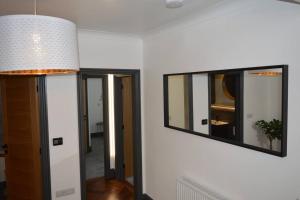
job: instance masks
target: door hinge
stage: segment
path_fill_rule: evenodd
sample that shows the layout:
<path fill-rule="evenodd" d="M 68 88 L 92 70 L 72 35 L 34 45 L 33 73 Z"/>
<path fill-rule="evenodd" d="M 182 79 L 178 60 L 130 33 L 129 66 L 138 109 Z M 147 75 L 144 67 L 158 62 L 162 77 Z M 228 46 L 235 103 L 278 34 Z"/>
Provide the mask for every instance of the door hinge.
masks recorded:
<path fill-rule="evenodd" d="M 39 92 L 39 86 L 37 84 L 36 89 L 36 91 Z"/>
<path fill-rule="evenodd" d="M 123 168 L 125 169 L 125 164 L 123 164 Z"/>
<path fill-rule="evenodd" d="M 40 147 L 40 156 L 42 153 L 42 149 Z"/>
<path fill-rule="evenodd" d="M 121 85 L 121 89 L 125 88 L 124 87 L 122 83 Z"/>
<path fill-rule="evenodd" d="M 124 123 L 122 126 L 122 130 L 126 129 L 125 128 Z"/>

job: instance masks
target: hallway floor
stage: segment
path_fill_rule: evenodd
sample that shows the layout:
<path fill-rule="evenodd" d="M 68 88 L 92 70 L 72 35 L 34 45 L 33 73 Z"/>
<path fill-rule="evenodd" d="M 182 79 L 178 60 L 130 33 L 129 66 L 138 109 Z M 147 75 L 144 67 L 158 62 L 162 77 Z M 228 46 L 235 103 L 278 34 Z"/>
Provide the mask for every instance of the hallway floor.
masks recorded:
<path fill-rule="evenodd" d="M 104 139 L 102 135 L 100 136 L 92 137 L 91 139 L 91 143 L 92 151 L 86 154 L 86 180 L 98 177 L 103 177 L 104 175 Z"/>
<path fill-rule="evenodd" d="M 87 181 L 87 200 L 133 200 L 134 198 L 134 190 L 132 186 L 128 183 L 125 181 L 111 180 L 107 180 L 104 178 L 96 178 Z"/>

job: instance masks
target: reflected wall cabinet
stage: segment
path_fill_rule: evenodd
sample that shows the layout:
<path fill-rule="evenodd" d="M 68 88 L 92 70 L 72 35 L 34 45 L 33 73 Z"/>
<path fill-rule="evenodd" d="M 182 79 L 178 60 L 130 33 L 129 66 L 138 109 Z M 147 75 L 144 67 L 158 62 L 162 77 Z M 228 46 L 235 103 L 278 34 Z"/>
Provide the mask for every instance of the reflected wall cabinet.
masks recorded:
<path fill-rule="evenodd" d="M 271 66 L 212 71 L 180 73 L 179 74 L 164 74 L 164 125 L 166 127 L 209 138 L 263 152 L 278 156 L 285 157 L 287 152 L 287 119 L 288 85 L 288 65 Z"/>

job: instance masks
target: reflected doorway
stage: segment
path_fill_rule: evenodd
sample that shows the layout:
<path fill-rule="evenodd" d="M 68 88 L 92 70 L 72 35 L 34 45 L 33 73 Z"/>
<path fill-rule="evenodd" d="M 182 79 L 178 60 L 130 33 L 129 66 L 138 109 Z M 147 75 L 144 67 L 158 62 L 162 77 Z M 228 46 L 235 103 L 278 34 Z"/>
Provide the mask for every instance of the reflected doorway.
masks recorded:
<path fill-rule="evenodd" d="M 241 98 L 241 94 L 242 74 L 239 72 L 233 72 L 231 73 L 212 73 L 210 76 L 210 125 L 210 132 L 212 136 L 232 141 L 241 141 L 241 116 L 241 105 L 242 101 Z"/>

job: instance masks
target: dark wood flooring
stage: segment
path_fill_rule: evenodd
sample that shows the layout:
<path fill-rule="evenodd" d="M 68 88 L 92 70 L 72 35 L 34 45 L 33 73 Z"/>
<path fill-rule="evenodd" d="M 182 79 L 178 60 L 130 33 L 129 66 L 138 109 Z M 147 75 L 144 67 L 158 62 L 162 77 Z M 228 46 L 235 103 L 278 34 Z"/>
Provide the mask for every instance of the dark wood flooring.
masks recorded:
<path fill-rule="evenodd" d="M 87 181 L 87 200 L 134 200 L 134 190 L 132 186 L 132 185 L 125 181 L 121 181 L 113 179 L 107 180 L 109 179 L 101 178 L 94 178 L 96 179 L 91 179 Z"/>

